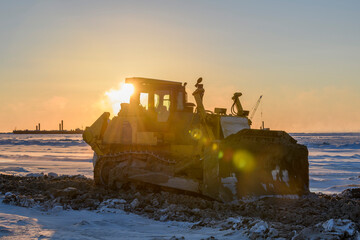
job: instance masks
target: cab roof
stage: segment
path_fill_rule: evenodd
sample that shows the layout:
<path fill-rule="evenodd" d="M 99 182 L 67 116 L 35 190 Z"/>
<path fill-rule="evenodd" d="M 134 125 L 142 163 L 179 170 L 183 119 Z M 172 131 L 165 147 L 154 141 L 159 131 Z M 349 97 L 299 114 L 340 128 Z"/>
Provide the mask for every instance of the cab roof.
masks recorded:
<path fill-rule="evenodd" d="M 137 77 L 133 77 L 131 78 L 127 78 L 125 79 L 125 83 L 133 84 L 135 88 L 136 87 L 142 87 L 147 88 L 145 87 L 156 88 L 178 88 L 182 86 L 182 83 L 173 81 L 163 80 L 147 78 Z"/>

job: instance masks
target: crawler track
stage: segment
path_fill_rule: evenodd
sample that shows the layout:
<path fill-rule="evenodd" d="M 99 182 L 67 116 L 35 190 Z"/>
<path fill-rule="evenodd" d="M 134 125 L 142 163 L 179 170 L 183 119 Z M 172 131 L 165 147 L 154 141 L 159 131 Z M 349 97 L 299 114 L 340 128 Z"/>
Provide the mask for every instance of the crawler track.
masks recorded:
<path fill-rule="evenodd" d="M 106 186 L 111 188 L 115 188 L 127 183 L 132 182 L 139 184 L 143 183 L 144 184 L 158 185 L 159 187 L 172 188 L 172 186 L 166 183 L 171 179 L 180 178 L 180 174 L 176 174 L 176 167 L 177 161 L 169 159 L 172 157 L 176 159 L 175 157 L 169 155 L 159 154 L 154 152 L 144 151 L 126 151 L 113 154 L 104 155 L 98 158 L 97 158 L 94 170 L 94 179 L 96 184 Z M 194 192 L 199 192 L 196 188 L 191 191 Z M 186 190 L 180 188 L 179 191 Z M 191 179 L 186 181 L 192 181 Z"/>

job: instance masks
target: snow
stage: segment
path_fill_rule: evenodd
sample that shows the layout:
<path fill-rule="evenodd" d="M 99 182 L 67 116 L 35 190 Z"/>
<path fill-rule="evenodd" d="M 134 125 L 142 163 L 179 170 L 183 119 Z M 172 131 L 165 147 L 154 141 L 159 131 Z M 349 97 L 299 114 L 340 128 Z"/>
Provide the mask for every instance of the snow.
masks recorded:
<path fill-rule="evenodd" d="M 221 183 L 232 192 L 233 195 L 236 195 L 237 191 L 236 187 L 237 185 L 238 180 L 237 179 L 235 176 L 235 174 L 232 175 L 232 176 L 224 178 L 221 178 Z"/>
<path fill-rule="evenodd" d="M 245 239 L 242 231 L 236 231 L 230 230 L 220 231 L 220 228 L 213 228 L 203 227 L 199 229 L 191 229 L 193 223 L 181 222 L 161 222 L 142 217 L 134 214 L 129 214 L 119 210 L 114 213 L 107 212 L 64 210 L 59 206 L 50 211 L 43 212 L 35 208 L 24 208 L 0 203 L 0 237 L 3 239 L 100 239 L 169 239 L 174 236 L 178 238 L 184 237 L 186 239 L 198 239 L 207 238 L 212 236 L 221 239 Z"/>
<path fill-rule="evenodd" d="M 60 175 L 76 175 L 80 174 L 91 178 L 93 174 L 93 169 L 92 162 L 93 152 L 89 146 L 83 141 L 81 135 L 49 135 L 43 134 L 35 135 L 23 134 L 25 135 L 4 134 L 0 134 L 0 173 L 24 176 L 27 174 L 43 174 L 54 173 Z"/>
<path fill-rule="evenodd" d="M 260 221 L 254 225 L 250 230 L 251 232 L 258 233 L 263 233 L 267 230 L 268 230 L 269 227 L 267 223 L 263 221 Z"/>
<path fill-rule="evenodd" d="M 41 177 L 45 175 L 42 173 L 30 173 L 25 175 L 27 176 L 25 177 Z"/>
<path fill-rule="evenodd" d="M 54 178 L 58 177 L 58 174 L 53 172 L 49 172 L 48 175 L 49 177 L 53 177 Z"/>
<path fill-rule="evenodd" d="M 27 170 L 21 167 L 7 167 L 0 169 L 0 172 L 28 172 Z"/>
<path fill-rule="evenodd" d="M 309 151 L 310 190 L 314 192 L 321 192 L 329 194 L 339 193 L 348 188 L 360 187 L 360 133 L 294 133 L 290 135 L 299 141 L 298 143 L 306 145 Z"/>
<path fill-rule="evenodd" d="M 285 182 L 288 187 L 289 185 L 288 183 L 289 181 L 288 171 L 287 170 L 282 170 L 282 181 L 284 181 Z"/>
<path fill-rule="evenodd" d="M 272 176 L 274 181 L 278 180 L 277 179 L 278 174 L 279 176 L 280 170 L 279 166 L 276 166 L 276 169 L 272 170 Z"/>
<path fill-rule="evenodd" d="M 332 232 L 337 235 L 342 235 L 346 232 L 349 236 L 353 236 L 355 234 L 356 230 L 356 225 L 351 221 L 347 219 L 330 219 L 322 224 L 322 226 L 326 232 Z"/>

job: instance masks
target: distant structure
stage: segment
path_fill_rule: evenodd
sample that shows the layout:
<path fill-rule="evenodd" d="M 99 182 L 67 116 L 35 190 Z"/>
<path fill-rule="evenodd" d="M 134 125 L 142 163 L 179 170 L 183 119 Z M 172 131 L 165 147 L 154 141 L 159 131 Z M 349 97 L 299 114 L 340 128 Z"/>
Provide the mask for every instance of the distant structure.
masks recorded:
<path fill-rule="evenodd" d="M 59 122 L 59 131 L 64 131 L 63 122 L 63 121 L 62 119 L 60 124 Z"/>
<path fill-rule="evenodd" d="M 59 124 L 59 129 L 57 130 L 41 130 L 41 126 L 40 123 L 37 124 L 35 130 L 27 130 L 29 129 L 23 130 L 13 130 L 13 133 L 16 134 L 82 134 L 83 132 L 84 131 L 78 128 L 77 128 L 74 130 L 64 130 L 64 122 L 62 119 L 61 122 Z"/>

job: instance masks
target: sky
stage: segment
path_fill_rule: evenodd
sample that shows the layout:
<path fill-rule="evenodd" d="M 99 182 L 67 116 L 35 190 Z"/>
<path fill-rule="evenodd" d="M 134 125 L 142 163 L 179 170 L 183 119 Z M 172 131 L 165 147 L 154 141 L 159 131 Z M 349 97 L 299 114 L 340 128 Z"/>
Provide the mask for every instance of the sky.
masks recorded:
<path fill-rule="evenodd" d="M 243 92 L 241 100 L 245 109 L 252 109 L 260 95 L 264 95 L 255 116 L 253 127 L 258 128 L 263 120 L 268 128 L 293 132 L 341 132 L 360 131 L 360 1 L 313 1 L 186 1 L 92 1 L 88 0 L 68 1 L 0 1 L 0 132 L 8 132 L 17 129 L 35 129 L 36 123 L 41 123 L 42 129 L 57 129 L 59 121 L 64 120 L 64 129 L 81 128 L 90 125 L 105 111 L 113 111 L 105 93 L 120 86 L 126 77 L 146 77 L 186 82 L 190 101 L 194 102 L 191 95 L 197 79 L 202 76 L 205 90 L 204 104 L 207 109 L 212 110 L 216 107 L 225 107 L 230 110 L 233 92 Z"/>

